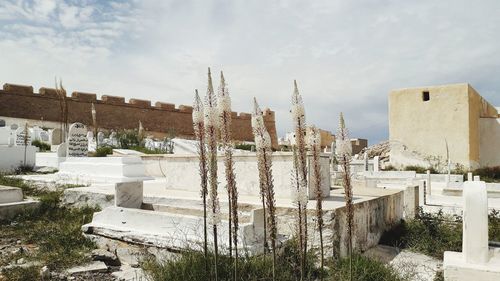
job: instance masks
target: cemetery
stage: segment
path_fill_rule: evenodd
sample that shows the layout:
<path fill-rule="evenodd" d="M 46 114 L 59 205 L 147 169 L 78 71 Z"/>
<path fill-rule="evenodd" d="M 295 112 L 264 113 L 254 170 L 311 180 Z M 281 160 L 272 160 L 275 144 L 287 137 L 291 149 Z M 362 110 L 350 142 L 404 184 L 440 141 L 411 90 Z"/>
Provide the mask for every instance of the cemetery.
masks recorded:
<path fill-rule="evenodd" d="M 6 233 L 21 231 L 8 223 L 18 220 L 24 225 L 53 217 L 63 229 L 71 222 L 72 239 L 83 242 L 76 253 L 53 241 L 55 250 L 61 247 L 61 256 L 54 258 L 40 257 L 20 239 L 13 246 L 3 234 L 0 239 L 5 257 L 0 260 L 1 276 L 15 276 L 16 270 L 47 280 L 57 280 L 93 278 L 97 280 L 147 280 L 162 266 L 199 266 L 199 276 L 211 275 L 210 279 L 233 280 L 240 274 L 256 279 L 258 275 L 274 280 L 301 278 L 306 281 L 335 275 L 341 280 L 357 280 L 351 277 L 363 263 L 375 263 L 389 280 L 495 280 L 500 278 L 500 250 L 496 241 L 500 240 L 500 183 L 486 182 L 471 169 L 466 173 L 451 169 L 450 164 L 440 167 L 441 173 L 429 162 L 428 166 L 396 171 L 391 165 L 400 165 L 401 156 L 393 164 L 392 153 L 400 148 L 396 145 L 389 153 L 374 146 L 353 150 L 353 142 L 348 137 L 344 117 L 340 115 L 339 130 L 330 146 L 321 145 L 321 135 L 315 126 L 305 127 L 305 109 L 296 83 L 293 92 L 291 113 L 296 132 L 292 141 L 276 152 L 264 121 L 264 114 L 255 99 L 251 117 L 254 140 L 246 143 L 251 150 L 238 149 L 231 137 L 230 103 L 223 75 L 218 93 L 213 90 L 211 72 L 204 104 L 196 93 L 191 113 L 194 138 L 156 137 L 145 129 L 139 119 L 137 128 L 100 128 L 96 120 L 100 111 L 91 104 L 92 123 L 59 123 L 57 127 L 48 129 L 29 125 L 29 120 L 9 119 L 0 129 L 1 143 L 0 218 Z M 253 267 L 256 260 L 263 259 L 268 266 L 244 273 L 235 261 L 241 259 L 242 264 Z M 284 249 L 292 249 L 296 263 L 285 265 L 279 263 Z M 417 240 L 427 235 L 443 235 L 442 241 L 428 248 L 429 240 Z M 83 221 L 72 223 L 73 215 L 86 214 Z M 309 266 L 306 260 L 314 258 L 321 265 Z M 218 268 L 231 267 L 233 271 L 215 273 Z M 64 254 L 76 258 L 63 263 Z M 428 218 L 438 223 L 429 229 Z M 218 98 L 218 108 L 209 103 Z"/>

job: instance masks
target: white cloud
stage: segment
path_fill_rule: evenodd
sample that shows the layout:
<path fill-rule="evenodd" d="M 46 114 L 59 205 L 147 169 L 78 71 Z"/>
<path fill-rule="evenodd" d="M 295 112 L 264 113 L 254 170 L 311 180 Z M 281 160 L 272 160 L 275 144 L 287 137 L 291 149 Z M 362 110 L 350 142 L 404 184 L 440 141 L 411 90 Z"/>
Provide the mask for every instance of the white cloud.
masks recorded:
<path fill-rule="evenodd" d="M 89 0 L 78 6 L 73 2 L 55 2 L 7 1 L 0 4 L 0 50 L 4 55 L 1 62 L 9 67 L 0 68 L 0 81 L 50 86 L 55 75 L 64 76 L 66 88 L 191 105 L 194 87 L 204 92 L 206 81 L 206 68 L 211 65 L 215 73 L 223 69 L 233 97 L 234 111 L 249 111 L 251 98 L 255 95 L 263 106 L 268 106 L 277 112 L 278 129 L 281 134 L 292 127 L 288 111 L 293 79 L 297 79 L 305 102 L 308 122 L 335 132 L 339 112 L 344 111 L 353 135 L 374 141 L 387 138 L 387 93 L 394 88 L 461 82 L 469 82 L 493 104 L 500 105 L 499 82 L 494 75 L 500 72 L 500 57 L 496 55 L 500 47 L 500 3 L 492 0 L 478 4 L 463 0 L 431 1 L 296 1 L 195 1 L 182 0 L 162 1 L 129 1 L 101 2 Z"/>

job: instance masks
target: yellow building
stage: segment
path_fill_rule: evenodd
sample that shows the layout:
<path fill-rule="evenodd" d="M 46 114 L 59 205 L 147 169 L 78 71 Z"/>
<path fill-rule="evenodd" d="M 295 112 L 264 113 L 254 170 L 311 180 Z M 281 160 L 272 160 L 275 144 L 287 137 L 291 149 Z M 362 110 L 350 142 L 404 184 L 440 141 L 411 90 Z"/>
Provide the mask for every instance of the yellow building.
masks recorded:
<path fill-rule="evenodd" d="M 420 155 L 424 159 L 440 159 L 446 163 L 448 150 L 450 162 L 454 164 L 460 164 L 469 169 L 488 166 L 500 166 L 500 118 L 499 109 L 494 107 L 481 97 L 475 89 L 467 83 L 437 86 L 401 89 L 391 91 L 389 98 L 389 134 L 391 146 L 391 163 L 397 166 L 416 165 L 403 153 L 393 153 L 392 147 L 398 144 L 409 152 Z"/>

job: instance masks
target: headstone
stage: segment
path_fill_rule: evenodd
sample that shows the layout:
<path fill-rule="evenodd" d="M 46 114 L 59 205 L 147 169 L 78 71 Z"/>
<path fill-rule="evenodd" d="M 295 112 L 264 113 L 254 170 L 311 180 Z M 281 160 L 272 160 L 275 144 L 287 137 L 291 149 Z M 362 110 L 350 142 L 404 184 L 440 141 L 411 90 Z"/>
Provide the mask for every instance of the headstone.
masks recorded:
<path fill-rule="evenodd" d="M 16 124 L 11 124 L 10 126 L 11 130 L 17 130 L 19 126 Z"/>
<path fill-rule="evenodd" d="M 138 182 L 123 182 L 115 184 L 115 206 L 118 207 L 131 208 L 140 209 L 142 205 L 143 201 L 143 182 L 142 181 Z"/>
<path fill-rule="evenodd" d="M 89 143 L 90 142 L 94 140 L 94 133 L 92 131 L 88 131 L 87 133 L 86 131 L 86 137 Z"/>
<path fill-rule="evenodd" d="M 374 172 L 379 172 L 380 168 L 380 159 L 379 161 L 380 157 L 379 156 L 375 156 L 373 160 L 373 168 Z"/>
<path fill-rule="evenodd" d="M 31 144 L 31 137 L 28 129 L 28 134 L 26 135 L 27 132 L 26 131 L 24 127 L 20 127 L 16 129 L 15 144 L 17 146 L 26 146 L 24 145 L 30 146 Z"/>
<path fill-rule="evenodd" d="M 39 134 L 40 140 L 43 142 L 48 143 L 50 138 L 49 137 L 49 133 L 45 131 L 41 131 Z"/>
<path fill-rule="evenodd" d="M 430 170 L 427 170 L 427 174 L 426 187 L 426 191 L 429 196 L 432 195 L 431 186 L 431 175 Z"/>
<path fill-rule="evenodd" d="M 6 125 L 6 123 L 4 119 L 0 119 L 0 127 L 5 127 Z"/>
<path fill-rule="evenodd" d="M 53 145 L 58 145 L 62 143 L 62 131 L 60 128 L 56 128 L 50 131 L 50 143 Z"/>
<path fill-rule="evenodd" d="M 467 175 L 467 181 L 473 181 L 473 176 L 472 172 L 468 172 Z"/>
<path fill-rule="evenodd" d="M 84 124 L 80 123 L 73 123 L 69 128 L 67 148 L 67 157 L 87 157 L 88 151 L 88 140 L 86 134 L 87 134 L 87 130 Z"/>
<path fill-rule="evenodd" d="M 57 148 L 57 151 L 56 152 L 58 157 L 66 157 L 67 149 L 67 147 L 66 142 L 62 142 L 64 143 L 59 144 Z"/>
<path fill-rule="evenodd" d="M 473 181 L 480 181 L 480 176 L 474 176 L 473 179 Z"/>
<path fill-rule="evenodd" d="M 110 144 L 113 146 L 118 146 L 118 142 L 117 138 L 116 134 L 117 135 L 115 131 L 112 131 L 109 137 L 110 141 Z"/>
<path fill-rule="evenodd" d="M 485 182 L 477 181 L 467 181 L 464 184 L 463 198 L 464 202 L 463 235 L 463 241 L 462 250 L 466 263 L 479 264 L 486 264 L 489 260 L 488 233 L 488 208 L 487 191 Z"/>
<path fill-rule="evenodd" d="M 97 138 L 99 145 L 102 145 L 104 141 L 104 133 L 100 131 L 99 133 L 98 131 Z"/>
<path fill-rule="evenodd" d="M 366 151 L 363 156 L 363 161 L 364 159 L 363 165 L 363 169 L 364 171 L 368 171 L 368 155 Z"/>

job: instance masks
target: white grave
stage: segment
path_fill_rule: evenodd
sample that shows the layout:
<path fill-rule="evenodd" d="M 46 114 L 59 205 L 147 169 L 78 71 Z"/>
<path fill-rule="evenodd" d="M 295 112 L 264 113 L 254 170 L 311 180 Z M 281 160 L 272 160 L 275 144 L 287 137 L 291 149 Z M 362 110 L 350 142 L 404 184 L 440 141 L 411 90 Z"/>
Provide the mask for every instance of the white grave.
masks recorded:
<path fill-rule="evenodd" d="M 98 132 L 97 136 L 98 144 L 101 145 L 103 144 L 104 140 L 104 133 L 100 131 L 101 132 Z"/>
<path fill-rule="evenodd" d="M 80 123 L 74 123 L 70 126 L 69 130 L 67 146 L 67 157 L 87 157 L 88 151 L 88 141 L 86 136 L 87 134 L 87 130 L 84 124 Z"/>
<path fill-rule="evenodd" d="M 38 201 L 36 201 L 29 199 L 24 200 L 22 191 L 20 188 L 4 186 L 0 186 L 0 220 L 10 219 L 21 213 L 23 213 L 30 209 L 34 208 L 38 205 Z"/>
<path fill-rule="evenodd" d="M 479 181 L 467 181 L 464 183 L 463 200 L 463 238 L 462 253 L 448 251 L 444 253 L 444 276 L 445 280 L 463 281 L 467 280 L 500 280 L 500 250 L 489 249 L 488 242 L 488 204 L 487 191 L 485 182 Z"/>

